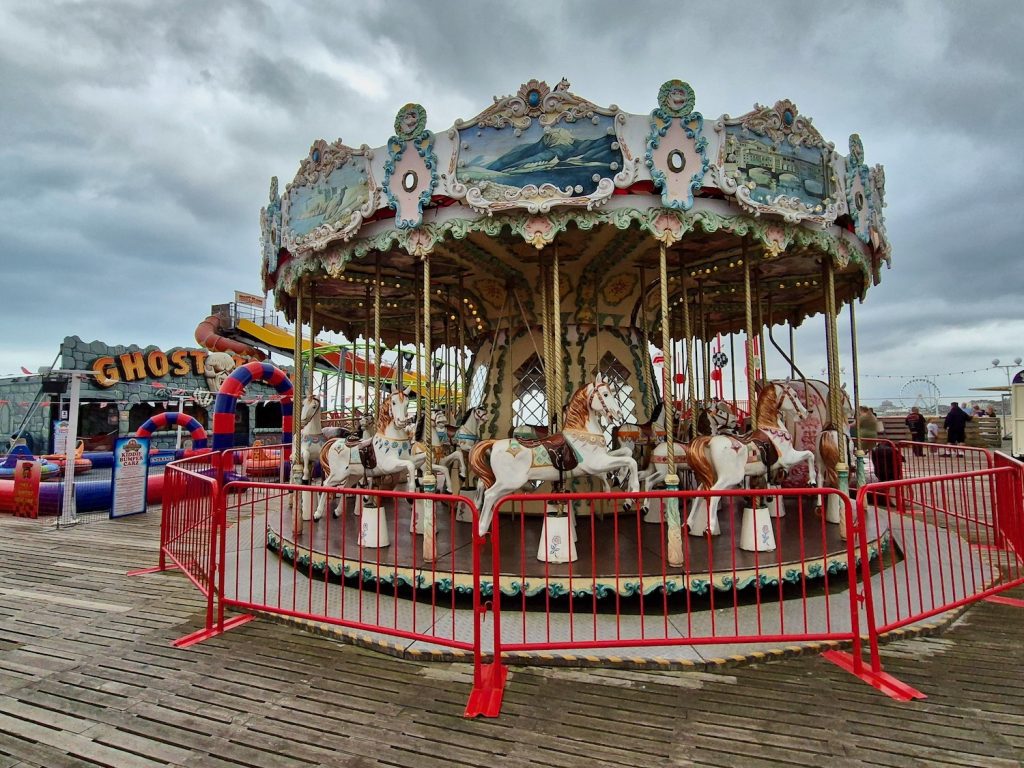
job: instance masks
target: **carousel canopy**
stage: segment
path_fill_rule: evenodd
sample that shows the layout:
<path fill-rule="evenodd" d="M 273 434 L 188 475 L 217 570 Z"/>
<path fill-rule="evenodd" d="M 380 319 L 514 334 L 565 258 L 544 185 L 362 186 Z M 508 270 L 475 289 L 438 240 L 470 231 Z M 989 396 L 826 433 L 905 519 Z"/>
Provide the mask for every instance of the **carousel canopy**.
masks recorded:
<path fill-rule="evenodd" d="M 294 319 L 298 292 L 314 304 L 317 324 L 354 338 L 371 330 L 375 298 L 379 303 L 383 339 L 411 341 L 418 310 L 423 309 L 421 260 L 430 258 L 431 324 L 435 344 L 455 339 L 457 330 L 471 346 L 492 334 L 501 323 L 529 325 L 540 321 L 540 288 L 556 256 L 562 272 L 562 312 L 577 325 L 654 327 L 660 319 L 658 273 L 660 247 L 668 246 L 670 306 L 688 302 L 697 319 L 692 332 L 701 337 L 743 329 L 747 302 L 743 272 L 752 270 L 751 295 L 763 324 L 794 323 L 824 309 L 823 272 L 831 261 L 840 304 L 861 298 L 891 257 L 884 225 L 884 170 L 867 166 L 860 137 L 851 134 L 844 157 L 788 99 L 738 116 L 704 120 L 689 84 L 674 79 L 661 86 L 650 114 L 630 114 L 577 97 L 564 79 L 554 87 L 532 80 L 472 118 L 440 132 L 429 131 L 424 107 L 408 103 L 397 112 L 394 135 L 377 148 L 316 140 L 282 195 L 272 179 L 269 204 L 261 211 L 263 279 L 282 310 Z"/>

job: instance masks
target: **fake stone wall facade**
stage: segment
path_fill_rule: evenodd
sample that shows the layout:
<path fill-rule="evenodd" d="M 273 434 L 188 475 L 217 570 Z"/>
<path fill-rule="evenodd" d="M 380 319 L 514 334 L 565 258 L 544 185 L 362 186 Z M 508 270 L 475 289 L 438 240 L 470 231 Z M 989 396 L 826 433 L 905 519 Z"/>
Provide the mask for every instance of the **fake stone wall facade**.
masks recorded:
<path fill-rule="evenodd" d="M 199 419 L 208 431 L 212 430 L 212 400 L 204 366 L 206 350 L 176 348 L 166 351 L 154 346 L 120 345 L 112 346 L 100 341 L 86 342 L 76 336 L 65 337 L 60 349 L 59 366 L 66 370 L 96 370 L 106 375 L 87 377 L 81 388 L 81 403 L 109 403 L 117 417 L 106 422 L 105 430 L 121 436 L 134 432 L 132 409 L 138 407 L 136 421 L 150 403 L 158 410 L 177 410 L 179 397 L 183 396 L 201 404 L 204 396 L 210 399 L 207 417 Z M 241 400 L 256 400 L 252 403 L 238 403 L 239 421 L 235 443 L 251 445 L 256 438 L 268 443 L 280 442 L 281 436 L 279 412 L 272 399 L 276 394 L 273 388 L 254 381 Z M 34 375 L 0 381 L 0 434 L 5 449 L 7 440 L 19 429 L 40 392 L 43 377 Z M 25 426 L 23 435 L 35 453 L 46 453 L 52 450 L 52 421 L 59 418 L 60 394 L 42 394 L 41 402 Z M 176 442 L 177 430 L 154 432 L 153 448 L 173 448 Z M 99 380 L 120 379 L 109 386 L 100 386 Z M 274 413 L 257 414 L 257 409 L 270 408 Z M 160 376 L 151 375 L 164 370 L 166 364 L 167 374 Z M 119 360 L 126 355 L 127 366 Z M 143 360 L 142 366 L 133 365 Z"/>

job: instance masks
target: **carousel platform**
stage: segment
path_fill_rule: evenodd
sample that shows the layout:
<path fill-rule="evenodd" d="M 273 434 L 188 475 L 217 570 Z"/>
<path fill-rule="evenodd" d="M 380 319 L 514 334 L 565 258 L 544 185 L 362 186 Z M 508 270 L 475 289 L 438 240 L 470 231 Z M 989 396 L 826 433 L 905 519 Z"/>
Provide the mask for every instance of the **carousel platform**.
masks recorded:
<path fill-rule="evenodd" d="M 500 520 L 500 572 L 496 578 L 491 541 L 481 551 L 480 588 L 483 597 L 492 595 L 496 580 L 503 595 L 597 597 L 650 595 L 655 593 L 707 595 L 710 590 L 731 591 L 830 579 L 829 590 L 846 587 L 833 577 L 847 572 L 847 544 L 839 536 L 839 525 L 823 524 L 816 510 L 787 503 L 785 515 L 772 520 L 777 549 L 769 552 L 752 552 L 739 549 L 741 511 L 723 501 L 719 516 L 723 533 L 714 537 L 683 536 L 685 564 L 672 568 L 665 559 L 665 536 L 662 524 L 644 523 L 638 514 L 578 515 L 576 529 L 578 560 L 566 563 L 545 562 L 536 558 L 544 526 L 541 515 L 503 515 Z M 403 501 L 387 508 L 390 546 L 373 548 L 359 546 L 360 518 L 350 512 L 341 518 L 305 523 L 302 534 L 291 533 L 290 517 L 269 515 L 266 526 L 267 547 L 301 570 L 322 575 L 326 568 L 334 577 L 370 579 L 401 587 L 432 588 L 466 594 L 473 590 L 473 553 L 470 523 L 458 522 L 443 504 L 436 512 L 436 561 L 423 563 L 422 536 L 410 533 L 411 506 Z M 870 558 L 889 547 L 889 531 L 868 531 Z"/>

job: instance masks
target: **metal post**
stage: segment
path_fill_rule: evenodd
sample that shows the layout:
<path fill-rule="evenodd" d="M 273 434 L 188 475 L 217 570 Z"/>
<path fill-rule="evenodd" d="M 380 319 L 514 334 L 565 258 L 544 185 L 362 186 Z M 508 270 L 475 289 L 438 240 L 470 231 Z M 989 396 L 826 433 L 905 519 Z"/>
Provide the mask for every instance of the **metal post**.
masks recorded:
<path fill-rule="evenodd" d="M 294 364 L 293 379 L 293 400 L 300 416 L 293 420 L 290 484 L 301 485 L 302 476 L 301 437 L 301 411 L 303 406 L 302 345 L 302 326 L 303 308 L 302 293 L 303 285 L 300 279 L 296 292 L 296 306 L 294 326 L 294 336 L 293 359 Z M 297 535 L 302 532 L 302 501 L 300 492 L 293 492 L 292 498 L 293 514 L 293 532 Z"/>
<path fill-rule="evenodd" d="M 81 374 L 77 373 L 71 373 L 70 383 L 68 431 L 65 447 L 65 464 L 63 486 L 63 497 L 62 512 L 57 524 L 58 527 L 74 525 L 79 521 L 77 517 L 75 491 L 75 453 L 77 445 L 77 434 L 79 417 Z"/>
<path fill-rule="evenodd" d="M 747 242 L 745 238 L 742 246 L 744 277 L 745 326 L 746 340 L 746 358 L 748 405 L 752 427 L 755 427 L 755 401 L 756 397 L 754 382 L 758 372 L 754 370 L 754 361 L 753 350 L 754 342 L 753 319 L 753 308 L 751 292 L 751 281 L 750 266 L 747 249 Z"/>
<path fill-rule="evenodd" d="M 851 299 L 850 306 L 851 351 L 854 403 L 854 418 L 858 415 L 860 403 L 859 392 L 858 342 L 855 312 L 855 299 Z M 855 454 L 856 460 L 856 475 L 858 488 L 866 483 L 865 454 L 858 429 Z M 845 426 L 845 413 L 843 413 L 843 424 L 836 427 Z M 840 398 L 840 410 L 842 407 L 842 402 Z"/>
<path fill-rule="evenodd" d="M 176 440 L 175 449 L 177 450 L 181 449 L 182 437 L 183 431 L 180 418 L 179 418 L 176 431 Z M 181 416 L 184 412 L 185 395 L 179 395 L 178 402 L 178 408 L 177 413 Z"/>
<path fill-rule="evenodd" d="M 431 275 L 429 254 L 423 255 L 423 340 L 426 369 L 423 373 L 426 377 L 430 377 L 430 381 L 425 387 L 422 378 L 419 383 L 420 398 L 423 406 L 424 430 L 424 440 L 426 456 L 422 478 L 424 493 L 434 493 L 436 489 L 436 478 L 433 472 L 433 451 L 432 447 L 433 429 L 431 422 L 431 389 L 433 382 L 432 372 L 433 366 L 431 331 Z M 424 539 L 423 544 L 423 557 L 425 562 L 433 562 L 436 558 L 434 532 L 434 517 L 433 500 L 426 503 L 427 510 L 423 522 Z"/>
<path fill-rule="evenodd" d="M 673 360 L 670 326 L 666 243 L 661 241 L 659 253 L 662 348 L 664 360 L 663 369 L 663 390 L 667 395 L 664 409 L 665 417 L 667 454 L 666 458 L 667 474 L 665 481 L 666 490 L 670 492 L 678 491 L 680 482 L 676 470 L 674 450 L 674 400 L 672 396 Z M 667 530 L 667 556 L 670 566 L 681 566 L 684 562 L 679 501 L 678 497 L 670 497 L 665 500 L 665 523 Z"/>

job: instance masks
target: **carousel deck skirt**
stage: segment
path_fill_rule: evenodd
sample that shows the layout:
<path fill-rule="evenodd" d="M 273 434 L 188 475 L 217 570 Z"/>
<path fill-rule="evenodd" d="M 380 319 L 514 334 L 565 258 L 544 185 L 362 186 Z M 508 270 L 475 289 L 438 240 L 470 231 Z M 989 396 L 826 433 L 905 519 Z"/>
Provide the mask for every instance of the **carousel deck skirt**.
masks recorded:
<path fill-rule="evenodd" d="M 832 592 L 846 588 L 848 558 L 847 545 L 839 536 L 838 525 L 823 524 L 815 511 L 788 506 L 786 515 L 773 520 L 777 547 L 773 552 L 746 552 L 737 547 L 742 511 L 723 504 L 719 514 L 723 533 L 714 537 L 684 536 L 685 565 L 672 568 L 664 558 L 664 525 L 641 522 L 635 513 L 577 516 L 577 561 L 560 564 L 543 562 L 536 558 L 542 530 L 541 515 L 503 515 L 500 519 L 500 573 L 495 577 L 492 542 L 488 540 L 481 553 L 479 590 L 484 598 L 492 594 L 496 580 L 503 595 L 591 596 L 604 597 L 686 592 L 704 596 L 711 590 L 747 590 L 818 580 Z M 444 504 L 437 507 L 435 532 L 438 556 L 433 563 L 422 562 L 422 536 L 410 533 L 411 506 L 403 502 L 388 507 L 389 547 L 359 547 L 359 517 L 349 512 L 341 518 L 306 522 L 300 535 L 292 534 L 289 516 L 271 515 L 266 524 L 266 546 L 312 578 L 323 578 L 325 568 L 333 577 L 378 582 L 390 585 L 472 593 L 474 583 L 470 523 L 456 522 Z M 870 559 L 889 548 L 889 531 L 868 531 Z"/>

